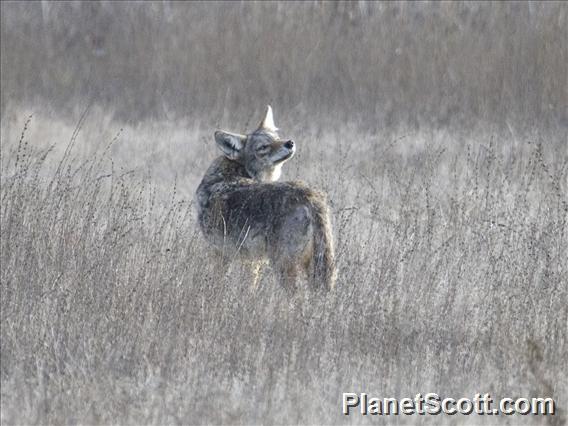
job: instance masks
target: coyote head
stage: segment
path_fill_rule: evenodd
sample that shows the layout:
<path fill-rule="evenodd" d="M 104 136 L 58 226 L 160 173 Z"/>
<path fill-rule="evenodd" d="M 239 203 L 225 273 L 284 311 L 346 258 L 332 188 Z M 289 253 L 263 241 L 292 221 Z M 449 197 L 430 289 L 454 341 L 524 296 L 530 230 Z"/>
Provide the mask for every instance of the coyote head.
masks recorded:
<path fill-rule="evenodd" d="M 291 140 L 283 140 L 278 136 L 276 127 L 274 123 L 272 108 L 268 105 L 266 113 L 258 128 L 249 135 L 244 135 L 222 131 L 215 131 L 215 140 L 218 146 L 226 157 L 243 165 L 251 178 L 262 182 L 275 181 L 280 177 L 282 165 L 295 154 L 295 143 Z"/>

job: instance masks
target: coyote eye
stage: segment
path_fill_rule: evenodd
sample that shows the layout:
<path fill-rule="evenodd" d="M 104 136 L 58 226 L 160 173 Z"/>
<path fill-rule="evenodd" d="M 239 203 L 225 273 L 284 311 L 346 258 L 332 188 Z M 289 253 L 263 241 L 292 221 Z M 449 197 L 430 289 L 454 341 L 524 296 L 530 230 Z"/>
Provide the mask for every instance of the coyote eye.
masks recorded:
<path fill-rule="evenodd" d="M 267 145 L 263 146 L 261 146 L 257 148 L 256 149 L 256 153 L 260 154 L 264 154 L 268 153 L 269 150 L 269 146 Z"/>

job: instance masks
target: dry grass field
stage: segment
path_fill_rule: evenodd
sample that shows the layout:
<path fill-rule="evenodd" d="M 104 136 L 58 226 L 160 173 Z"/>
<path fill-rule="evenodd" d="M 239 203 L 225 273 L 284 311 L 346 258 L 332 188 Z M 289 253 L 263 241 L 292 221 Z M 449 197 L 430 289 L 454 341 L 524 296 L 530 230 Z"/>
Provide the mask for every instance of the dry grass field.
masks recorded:
<path fill-rule="evenodd" d="M 567 7 L 562 3 L 258 3 L 2 2 L 1 50 L 0 339 L 1 418 L 2 425 L 55 424 L 566 424 L 568 420 L 568 116 Z M 298 144 L 298 153 L 284 168 L 282 180 L 301 179 L 329 194 L 336 245 L 339 283 L 331 294 L 314 293 L 302 288 L 292 299 L 266 274 L 255 292 L 235 261 L 225 276 L 214 268 L 196 224 L 193 194 L 209 163 L 218 155 L 212 136 L 217 127 L 238 131 L 252 130 L 267 103 L 273 104 L 277 126 Z M 556 416 L 344 416 L 341 411 L 342 392 L 365 392 L 382 397 L 412 397 L 418 392 L 458 398 L 484 392 L 498 397 L 554 397 L 558 406 Z"/>

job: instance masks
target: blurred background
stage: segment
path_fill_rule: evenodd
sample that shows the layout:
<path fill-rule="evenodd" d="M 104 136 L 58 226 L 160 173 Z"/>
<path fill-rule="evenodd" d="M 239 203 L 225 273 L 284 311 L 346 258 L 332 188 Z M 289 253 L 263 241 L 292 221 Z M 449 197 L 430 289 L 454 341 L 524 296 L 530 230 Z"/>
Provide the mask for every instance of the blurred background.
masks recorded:
<path fill-rule="evenodd" d="M 568 69 L 568 23 L 563 2 L 415 2 L 403 3 L 329 2 L 120 2 L 110 1 L 36 2 L 1 2 L 1 108 L 2 118 L 19 106 L 42 105 L 43 111 L 73 118 L 87 104 L 98 104 L 117 119 L 131 123 L 152 119 L 164 120 L 208 118 L 242 124 L 269 102 L 293 121 L 310 112 L 312 118 L 330 123 L 356 122 L 370 129 L 438 129 L 510 131 L 521 133 L 536 129 L 555 133 L 567 129 Z"/>

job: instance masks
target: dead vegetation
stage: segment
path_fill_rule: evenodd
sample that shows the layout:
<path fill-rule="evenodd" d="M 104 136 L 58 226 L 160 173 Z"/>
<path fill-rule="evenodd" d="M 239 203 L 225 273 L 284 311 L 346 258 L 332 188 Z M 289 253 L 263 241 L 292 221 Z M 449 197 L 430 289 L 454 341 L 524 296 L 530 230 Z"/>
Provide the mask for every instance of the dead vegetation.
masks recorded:
<path fill-rule="evenodd" d="M 561 3 L 372 4 L 315 3 L 311 5 L 196 4 L 189 8 L 165 2 L 124 7 L 119 3 L 13 3 L 2 2 L 2 107 L 0 216 L 1 424 L 131 424 L 244 423 L 311 424 L 366 423 L 382 419 L 342 416 L 341 392 L 367 392 L 386 397 L 411 397 L 419 392 L 458 397 L 488 392 L 494 397 L 555 397 L 560 411 L 555 417 L 392 417 L 387 423 L 558 424 L 566 423 L 568 290 L 568 160 L 565 111 L 566 7 Z M 266 274 L 258 291 L 252 292 L 235 265 L 225 277 L 212 267 L 194 219 L 193 193 L 215 152 L 213 133 L 216 126 L 246 130 L 269 101 L 276 108 L 283 134 L 296 140 L 299 151 L 284 169 L 283 179 L 301 179 L 329 193 L 335 233 L 338 270 L 337 290 L 325 297 L 302 290 L 292 301 Z M 107 42 L 80 35 L 103 28 L 108 14 Z M 89 102 L 93 105 L 85 115 L 75 114 Z"/>

